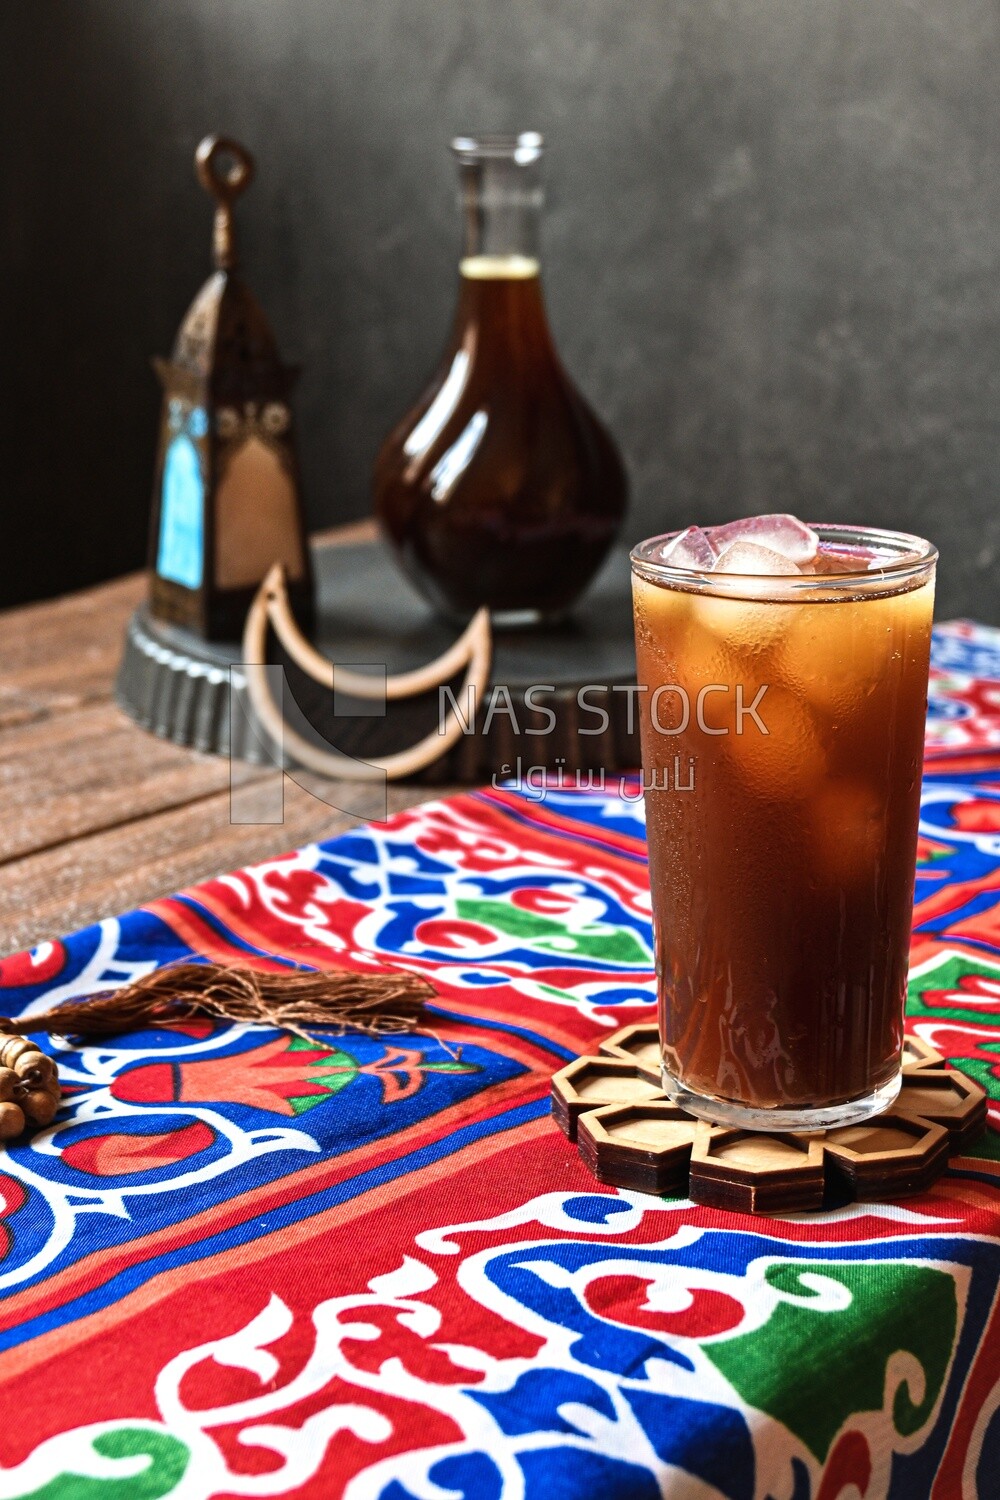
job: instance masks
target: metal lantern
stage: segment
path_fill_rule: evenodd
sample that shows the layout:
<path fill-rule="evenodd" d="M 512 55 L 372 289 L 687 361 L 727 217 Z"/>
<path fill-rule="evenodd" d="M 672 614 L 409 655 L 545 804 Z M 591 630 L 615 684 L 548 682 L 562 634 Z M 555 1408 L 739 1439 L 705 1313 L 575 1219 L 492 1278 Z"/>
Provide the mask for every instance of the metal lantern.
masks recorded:
<path fill-rule="evenodd" d="M 311 623 L 313 591 L 288 396 L 298 371 L 282 363 L 267 319 L 238 272 L 232 204 L 251 182 L 255 165 L 248 151 L 234 141 L 212 136 L 200 142 L 195 159 L 199 180 L 216 202 L 213 245 L 215 270 L 196 297 L 182 323 L 170 359 L 153 361 L 164 391 L 152 516 L 150 612 L 161 621 L 184 626 L 211 640 L 237 641 L 258 585 L 275 562 L 283 565 L 293 607 L 303 625 Z"/>

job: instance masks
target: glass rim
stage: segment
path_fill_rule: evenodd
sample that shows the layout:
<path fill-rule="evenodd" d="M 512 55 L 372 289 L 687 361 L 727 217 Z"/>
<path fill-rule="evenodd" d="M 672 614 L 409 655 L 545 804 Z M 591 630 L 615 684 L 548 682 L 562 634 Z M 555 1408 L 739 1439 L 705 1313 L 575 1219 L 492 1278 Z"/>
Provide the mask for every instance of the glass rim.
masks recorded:
<path fill-rule="evenodd" d="M 543 136 L 537 131 L 491 132 L 458 135 L 451 140 L 451 149 L 461 162 L 476 162 L 489 159 L 498 160 L 509 159 L 519 165 L 526 165 L 539 159 L 545 148 Z"/>
<path fill-rule="evenodd" d="M 785 575 L 724 573 L 683 567 L 656 560 L 652 553 L 680 534 L 683 528 L 641 541 L 630 552 L 631 570 L 649 582 L 663 584 L 679 590 L 754 599 L 765 602 L 808 596 L 854 594 L 877 595 L 899 591 L 914 580 L 923 582 L 933 570 L 939 557 L 937 548 L 924 538 L 900 531 L 842 523 L 809 523 L 822 540 L 848 547 L 866 546 L 879 553 L 879 566 L 866 566 L 835 573 Z"/>

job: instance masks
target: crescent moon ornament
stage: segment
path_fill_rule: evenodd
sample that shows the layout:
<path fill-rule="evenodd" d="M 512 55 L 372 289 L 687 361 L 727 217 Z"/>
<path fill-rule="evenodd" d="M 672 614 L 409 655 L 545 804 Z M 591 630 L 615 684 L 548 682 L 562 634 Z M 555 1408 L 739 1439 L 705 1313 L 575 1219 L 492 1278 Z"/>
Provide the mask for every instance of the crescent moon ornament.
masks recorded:
<path fill-rule="evenodd" d="M 244 628 L 242 658 L 250 701 L 257 716 L 271 738 L 307 769 L 327 777 L 357 781 L 399 779 L 422 770 L 451 748 L 468 727 L 462 715 L 453 707 L 439 726 L 408 749 L 364 762 L 310 742 L 289 724 L 272 697 L 266 653 L 267 633 L 270 626 L 295 664 L 322 686 L 358 699 L 394 701 L 414 697 L 440 687 L 465 667 L 461 696 L 477 704 L 488 686 L 492 655 L 492 633 L 488 609 L 480 608 L 457 641 L 439 657 L 415 671 L 378 678 L 337 666 L 325 657 L 302 635 L 290 606 L 283 565 L 276 563 L 265 577 L 252 602 Z"/>

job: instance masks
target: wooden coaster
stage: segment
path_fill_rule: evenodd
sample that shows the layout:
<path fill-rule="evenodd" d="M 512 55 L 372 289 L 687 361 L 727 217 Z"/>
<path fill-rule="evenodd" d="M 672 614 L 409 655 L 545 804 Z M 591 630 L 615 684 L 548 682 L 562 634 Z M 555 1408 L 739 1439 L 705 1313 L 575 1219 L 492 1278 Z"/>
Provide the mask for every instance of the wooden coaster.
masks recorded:
<path fill-rule="evenodd" d="M 963 1074 L 945 1067 L 943 1057 L 918 1037 L 905 1038 L 902 1089 L 892 1108 L 861 1124 L 807 1134 L 778 1134 L 713 1126 L 697 1120 L 665 1097 L 660 1087 L 658 1031 L 653 1021 L 628 1025 L 601 1042 L 598 1056 L 583 1056 L 554 1074 L 552 1081 L 553 1114 L 564 1133 L 577 1143 L 581 1158 L 600 1181 L 632 1191 L 688 1196 L 697 1204 L 739 1212 L 765 1214 L 801 1212 L 822 1208 L 828 1189 L 861 1200 L 892 1198 L 924 1190 L 946 1167 L 949 1155 L 963 1151 L 985 1130 L 987 1108 L 986 1092 Z"/>
<path fill-rule="evenodd" d="M 679 1107 L 662 1099 L 646 1102 L 632 1102 L 605 1107 L 582 1114 L 578 1126 L 578 1149 L 583 1160 L 599 1179 L 637 1191 L 659 1194 L 672 1194 L 683 1192 L 688 1176 L 689 1165 L 699 1123 Z"/>
<path fill-rule="evenodd" d="M 584 1055 L 553 1075 L 551 1085 L 553 1113 L 560 1127 L 571 1141 L 577 1138 L 577 1120 L 581 1114 L 603 1105 L 640 1101 L 651 1098 L 662 1098 L 659 1082 L 624 1059 Z"/>
<path fill-rule="evenodd" d="M 949 1136 L 945 1127 L 906 1113 L 893 1107 L 868 1121 L 824 1132 L 823 1145 L 830 1174 L 843 1180 L 856 1199 L 866 1200 L 899 1196 L 923 1190 L 943 1171 L 947 1163 Z"/>
<path fill-rule="evenodd" d="M 956 1153 L 981 1136 L 987 1120 L 987 1096 L 980 1086 L 960 1072 L 942 1067 L 928 1066 L 905 1072 L 896 1108 L 911 1116 L 918 1116 L 945 1127 L 950 1138 L 949 1152 Z"/>
<path fill-rule="evenodd" d="M 945 1058 L 919 1037 L 911 1035 L 905 1035 L 902 1050 L 902 1065 L 904 1074 L 926 1068 L 940 1068 L 944 1066 Z"/>
<path fill-rule="evenodd" d="M 759 1133 L 735 1129 L 717 1130 L 703 1123 L 696 1138 L 690 1162 L 689 1195 L 694 1201 L 707 1206 L 748 1213 L 766 1213 L 813 1210 L 822 1207 L 825 1186 L 823 1147 L 819 1136 Z"/>
<path fill-rule="evenodd" d="M 628 1026 L 615 1033 L 611 1037 L 600 1042 L 599 1051 L 602 1055 L 632 1062 L 643 1071 L 650 1074 L 656 1081 L 660 1082 L 660 1047 L 658 1026 L 656 1022 L 646 1022 Z"/>

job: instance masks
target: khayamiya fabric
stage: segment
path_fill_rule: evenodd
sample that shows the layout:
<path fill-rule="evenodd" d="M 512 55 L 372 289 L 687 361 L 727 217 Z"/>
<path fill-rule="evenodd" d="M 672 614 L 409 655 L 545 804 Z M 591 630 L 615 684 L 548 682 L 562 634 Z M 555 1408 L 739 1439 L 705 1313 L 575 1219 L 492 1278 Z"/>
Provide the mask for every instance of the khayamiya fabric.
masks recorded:
<path fill-rule="evenodd" d="M 453 797 L 219 878 L 0 963 L 0 1010 L 18 1013 L 128 980 L 182 956 L 276 966 L 401 964 L 432 979 L 439 993 L 426 1034 L 378 1038 L 324 1035 L 312 1042 L 260 1028 L 193 1023 L 77 1050 L 52 1042 L 67 1094 L 56 1124 L 0 1156 L 0 1500 L 202 1500 L 223 1496 L 345 1497 L 349 1500 L 830 1500 L 839 1497 L 963 1500 L 1000 1492 L 1000 633 L 963 623 L 936 632 L 908 1025 L 989 1091 L 988 1135 L 921 1196 L 784 1218 L 750 1218 L 600 1186 L 551 1122 L 550 1073 L 624 1024 L 647 1017 L 654 990 L 641 801 L 550 788 L 543 801 L 502 786 Z"/>

